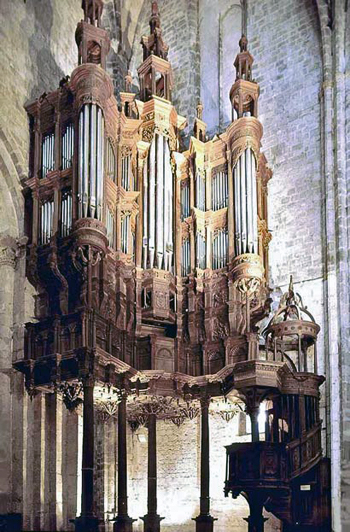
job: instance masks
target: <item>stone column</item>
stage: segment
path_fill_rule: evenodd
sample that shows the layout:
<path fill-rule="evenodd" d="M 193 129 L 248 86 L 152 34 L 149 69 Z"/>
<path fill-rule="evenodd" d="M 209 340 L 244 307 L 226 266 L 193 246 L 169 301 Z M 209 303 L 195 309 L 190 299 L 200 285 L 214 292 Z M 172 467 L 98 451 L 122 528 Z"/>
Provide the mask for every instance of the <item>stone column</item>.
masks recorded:
<path fill-rule="evenodd" d="M 249 414 L 251 422 L 251 428 L 252 442 L 259 442 L 259 424 L 258 420 L 259 414 L 259 405 L 255 405 L 247 409 L 247 413 Z"/>
<path fill-rule="evenodd" d="M 82 468 L 82 506 L 81 515 L 74 520 L 76 532 L 98 532 L 98 520 L 94 513 L 94 423 L 94 405 L 93 401 L 94 383 L 92 377 L 87 377 L 83 383 L 83 393 L 84 397 L 83 408 L 83 445 Z"/>
<path fill-rule="evenodd" d="M 156 438 L 156 414 L 150 412 L 148 419 L 148 512 L 145 516 L 141 518 L 144 522 L 144 532 L 160 532 L 160 522 L 163 518 L 157 514 L 157 461 Z"/>
<path fill-rule="evenodd" d="M 210 400 L 207 398 L 201 398 L 201 460 L 200 483 L 200 514 L 194 519 L 196 522 L 196 532 L 213 532 L 213 524 L 215 520 L 210 514 L 210 499 L 209 495 L 210 477 L 210 450 L 209 427 L 209 404 Z"/>
<path fill-rule="evenodd" d="M 13 359 L 14 302 L 15 270 L 21 249 L 20 243 L 10 236 L 0 235 L 0 277 L 1 281 L 0 290 L 0 402 L 1 406 L 0 413 L 0 476 L 1 480 L 0 499 L 0 525 L 20 526 L 21 516 L 18 512 L 22 510 L 21 505 L 17 503 L 23 500 L 23 439 L 19 445 L 22 436 L 23 414 L 20 410 L 17 400 L 22 394 L 23 387 L 22 383 L 23 379 L 17 377 L 12 367 Z"/>
<path fill-rule="evenodd" d="M 132 532 L 134 519 L 128 516 L 127 489 L 127 450 L 126 427 L 127 420 L 126 419 L 126 394 L 123 393 L 118 409 L 118 515 L 115 519 L 114 527 L 113 528 L 114 532 Z"/>

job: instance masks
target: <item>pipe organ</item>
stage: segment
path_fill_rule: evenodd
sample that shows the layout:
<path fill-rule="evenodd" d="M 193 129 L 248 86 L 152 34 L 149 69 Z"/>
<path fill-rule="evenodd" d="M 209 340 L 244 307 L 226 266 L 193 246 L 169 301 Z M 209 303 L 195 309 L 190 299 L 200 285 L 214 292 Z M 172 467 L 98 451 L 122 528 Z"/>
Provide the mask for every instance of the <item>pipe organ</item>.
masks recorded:
<path fill-rule="evenodd" d="M 186 180 L 182 182 L 181 187 L 181 219 L 183 220 L 188 217 L 189 217 L 190 213 L 190 195 L 189 184 L 188 180 Z"/>
<path fill-rule="evenodd" d="M 219 269 L 224 268 L 227 263 L 228 241 L 228 233 L 226 227 L 218 231 L 213 237 L 212 246 L 212 269 L 215 270 Z"/>
<path fill-rule="evenodd" d="M 150 146 L 144 179 L 143 189 L 146 193 L 144 195 L 144 208 L 143 251 L 144 257 L 143 262 L 149 269 L 156 268 L 160 270 L 172 271 L 173 263 L 173 179 L 168 139 L 164 135 L 155 134 Z"/>
<path fill-rule="evenodd" d="M 102 110 L 97 104 L 84 104 L 79 114 L 79 138 L 78 193 L 79 213 L 81 217 L 88 218 L 86 217 L 96 218 L 100 220 L 102 216 L 103 184 L 104 146 L 105 142 L 104 137 L 104 120 Z"/>
<path fill-rule="evenodd" d="M 74 127 L 72 123 L 68 123 L 65 128 L 62 138 L 62 170 L 64 170 L 71 167 L 73 163 L 74 141 Z"/>
<path fill-rule="evenodd" d="M 115 182 L 116 176 L 116 158 L 113 146 L 111 141 L 108 137 L 107 141 L 106 158 L 106 169 L 108 178 Z"/>
<path fill-rule="evenodd" d="M 52 236 L 53 232 L 53 224 L 54 204 L 53 200 L 49 200 L 44 202 L 41 206 L 41 223 L 40 240 L 41 244 L 48 244 Z"/>
<path fill-rule="evenodd" d="M 205 237 L 199 232 L 197 232 L 196 239 L 196 267 L 203 270 L 206 268 L 206 246 Z"/>
<path fill-rule="evenodd" d="M 212 189 L 211 200 L 212 210 L 216 211 L 221 209 L 227 207 L 228 203 L 228 179 L 227 172 L 225 169 L 216 172 L 212 177 Z"/>
<path fill-rule="evenodd" d="M 71 189 L 67 189 L 62 191 L 61 207 L 61 237 L 67 237 L 71 231 L 72 225 L 72 194 Z"/>
<path fill-rule="evenodd" d="M 116 236 L 115 231 L 115 219 L 114 215 L 108 207 L 106 210 L 106 227 L 108 244 L 111 248 L 115 249 L 116 245 L 116 241 L 115 240 Z M 123 250 L 123 247 L 127 248 L 127 245 L 124 246 L 125 242 L 125 240 L 122 240 L 122 248 Z M 122 229 L 122 239 L 123 239 L 124 232 Z M 123 222 L 122 223 L 122 228 L 123 226 Z M 127 243 L 127 239 L 126 238 L 126 243 Z M 125 219 L 123 220 L 125 223 Z"/>
<path fill-rule="evenodd" d="M 46 177 L 48 173 L 54 169 L 55 161 L 55 137 L 54 133 L 50 133 L 43 136 L 42 149 L 42 168 L 41 177 Z"/>
<path fill-rule="evenodd" d="M 196 192 L 195 197 L 195 207 L 200 210 L 205 211 L 206 209 L 206 189 L 205 178 L 201 173 L 197 171 L 195 179 L 195 187 Z"/>
<path fill-rule="evenodd" d="M 170 100 L 173 78 L 171 66 L 167 58 L 167 47 L 162 38 L 157 7 L 153 3 L 152 36 L 143 38 L 144 60 L 138 71 L 141 87 L 140 97 L 131 92 L 131 75 L 126 76 L 125 91 L 120 93 L 120 108 L 113 94 L 113 85 L 107 73 L 101 66 L 109 46 L 109 36 L 100 26 L 91 24 L 91 12 L 78 26 L 76 37 L 80 62 L 69 80 L 64 78 L 56 92 L 43 96 L 28 106 L 32 131 L 31 175 L 28 181 L 28 192 L 31 196 L 32 238 L 30 265 L 38 264 L 42 245 L 52 244 L 70 248 L 75 274 L 72 279 L 75 295 L 62 304 L 62 297 L 51 298 L 52 302 L 72 311 L 87 298 L 98 308 L 104 308 L 109 299 L 117 323 L 132 323 L 140 339 L 153 326 L 172 326 L 176 340 L 176 352 L 171 348 L 175 368 L 180 369 L 183 363 L 182 351 L 187 345 L 205 355 L 213 344 L 226 352 L 226 359 L 230 359 L 230 335 L 251 332 L 253 324 L 247 313 L 247 295 L 264 306 L 269 235 L 267 223 L 267 184 L 271 175 L 260 149 L 262 127 L 257 118 L 258 85 L 250 79 L 251 64 L 244 43 L 235 63 L 237 76 L 230 93 L 234 119 L 225 132 L 208 140 L 203 114 L 203 105 L 199 104 L 189 148 L 179 153 L 180 134 L 186 124 L 186 119 L 178 115 Z M 203 297 L 206 321 L 194 300 L 194 319 L 204 330 L 192 332 L 185 303 L 170 306 L 170 300 L 191 301 L 190 285 L 195 287 L 195 299 Z M 41 274 L 45 280 L 55 277 L 55 289 L 61 291 L 57 279 L 66 278 L 69 288 L 71 267 L 59 253 L 54 271 Z M 108 278 L 101 281 L 99 294 L 93 294 L 98 265 L 86 267 L 94 257 L 105 265 L 101 270 Z M 210 319 L 214 302 L 204 294 L 219 292 L 224 304 L 215 308 L 215 319 Z M 141 303 L 143 290 L 153 295 L 151 304 L 145 308 Z M 91 284 L 82 277 L 78 289 L 76 276 L 89 271 Z M 93 47 L 95 32 L 101 47 Z M 110 293 L 111 286 L 118 287 L 119 295 Z M 198 337 L 206 338 L 206 346 L 198 344 Z M 135 279 L 135 287 L 130 291 L 130 276 Z M 117 281 L 109 282 L 114 270 Z M 125 303 L 130 296 L 134 302 Z M 193 371 L 199 371 L 200 363 Z"/>
<path fill-rule="evenodd" d="M 235 165 L 233 172 L 234 189 L 236 192 L 235 196 L 234 215 L 235 226 L 236 230 L 235 235 L 235 246 L 236 254 L 239 255 L 246 253 L 258 253 L 258 235 L 257 212 L 257 195 L 256 172 L 256 160 L 251 148 L 249 147 L 243 151 Z"/>
<path fill-rule="evenodd" d="M 191 268 L 190 251 L 190 243 L 188 239 L 185 239 L 182 244 L 182 265 L 181 272 L 183 277 L 187 276 L 190 272 Z"/>
<path fill-rule="evenodd" d="M 124 254 L 128 254 L 130 247 L 130 243 L 129 245 L 131 235 L 130 214 L 127 214 L 122 218 L 121 223 L 121 249 Z"/>
<path fill-rule="evenodd" d="M 262 390 L 270 392 L 272 405 L 283 405 L 289 395 L 300 394 L 304 380 L 294 381 L 298 372 L 306 376 L 305 394 L 316 398 L 322 378 L 317 376 L 316 341 L 319 328 L 308 313 L 298 312 L 290 322 L 296 306 L 292 289 L 276 319 L 269 322 L 263 347 L 259 330 L 261 320 L 269 314 L 268 248 L 271 237 L 268 227 L 267 198 L 268 183 L 272 174 L 260 149 L 263 130 L 258 118 L 259 85 L 252 79 L 252 60 L 244 35 L 240 41 L 240 50 L 235 61 L 236 77 L 229 94 L 233 119 L 225 131 L 209 139 L 200 102 L 188 148 L 180 151 L 182 133 L 188 123 L 172 105 L 173 74 L 161 28 L 157 2 L 153 1 L 149 35 L 142 37 L 143 61 L 137 72 L 140 80 L 140 94 L 132 93 L 130 73 L 117 105 L 112 82 L 105 68 L 110 42 L 107 32 L 100 26 L 103 0 L 83 0 L 84 18 L 77 26 L 78 66 L 53 93 L 44 94 L 26 107 L 30 120 L 31 136 L 30 172 L 25 186 L 28 234 L 27 275 L 37 291 L 35 315 L 38 322 L 27 324 L 25 358 L 15 366 L 25 374 L 27 390 L 33 394 L 36 387 L 60 390 L 63 382 L 84 383 L 84 408 L 94 409 L 91 385 L 120 389 L 123 407 L 117 426 L 125 429 L 126 395 L 146 393 L 201 401 L 203 427 L 207 426 L 207 397 L 227 395 L 235 390 L 245 404 L 252 421 L 252 437 L 258 438 L 257 417 Z M 96 530 L 91 480 L 84 477 L 82 515 L 76 521 L 76 531 Z M 312 431 L 315 453 L 319 451 L 315 407 L 312 398 L 305 403 L 309 414 L 304 430 Z M 209 523 L 209 495 L 202 496 L 200 517 L 196 518 L 197 532 L 213 530 L 199 525 Z M 271 406 L 278 423 L 283 421 L 277 407 Z M 123 520 L 127 502 L 125 481 L 123 501 Z M 83 432 L 90 446 L 93 432 Z M 83 468 L 83 475 L 90 475 L 93 465 Z M 210 488 L 202 481 L 204 493 Z"/>
<path fill-rule="evenodd" d="M 122 158 L 122 178 L 121 176 L 122 183 L 122 187 L 127 191 L 134 190 L 134 180 L 131 165 L 131 157 L 130 155 L 126 155 L 126 156 Z"/>

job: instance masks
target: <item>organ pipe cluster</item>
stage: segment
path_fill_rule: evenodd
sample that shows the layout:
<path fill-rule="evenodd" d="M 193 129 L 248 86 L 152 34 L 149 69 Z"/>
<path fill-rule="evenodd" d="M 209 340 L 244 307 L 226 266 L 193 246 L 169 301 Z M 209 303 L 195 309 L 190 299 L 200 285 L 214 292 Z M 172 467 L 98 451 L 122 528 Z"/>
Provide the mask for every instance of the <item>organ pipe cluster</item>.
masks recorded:
<path fill-rule="evenodd" d="M 104 179 L 103 175 L 104 161 L 104 123 L 103 114 L 101 108 L 95 104 L 85 104 L 81 110 L 79 116 L 79 158 L 78 181 L 78 191 L 79 213 L 80 217 L 88 217 L 102 219 L 103 196 L 103 183 Z"/>
<path fill-rule="evenodd" d="M 251 80 L 251 63 L 239 54 L 236 62 L 237 78 L 230 92 L 234 120 L 222 134 L 208 140 L 201 103 L 197 108 L 198 113 L 188 149 L 180 153 L 180 134 L 186 124 L 185 118 L 178 115 L 170 100 L 172 83 L 172 70 L 167 58 L 166 45 L 158 35 L 156 48 L 152 39 L 143 39 L 144 61 L 138 70 L 142 87 L 139 96 L 131 92 L 132 76 L 127 75 L 126 91 L 120 93 L 120 107 L 113 94 L 113 84 L 103 68 L 109 42 L 106 32 L 87 20 L 79 26 L 76 36 L 79 49 L 79 65 L 72 74 L 70 81 L 62 80 L 59 91 L 43 97 L 27 107 L 31 116 L 32 138 L 31 177 L 28 187 L 32 188 L 33 244 L 48 245 L 55 235 L 65 240 L 81 233 L 83 227 L 98 228 L 103 234 L 103 253 L 129 267 L 136 267 L 138 272 L 151 272 L 140 279 L 147 293 L 155 290 L 163 296 L 151 299 L 166 307 L 177 296 L 175 279 L 195 276 L 209 278 L 215 270 L 226 275 L 233 271 L 233 279 L 237 278 L 237 258 L 250 254 L 266 266 L 269 235 L 266 220 L 266 161 L 261 160 L 260 147 L 262 128 L 257 118 L 258 85 Z M 154 284 L 156 279 L 166 279 L 168 288 Z M 100 48 L 91 37 L 96 30 L 99 36 Z M 167 319 L 159 311 L 158 318 Z"/>
<path fill-rule="evenodd" d="M 147 162 L 144 167 L 143 198 L 143 262 L 144 268 L 155 268 L 169 271 L 173 271 L 173 236 L 174 232 L 173 221 L 173 211 L 174 207 L 173 194 L 173 177 L 171 165 L 169 143 L 165 136 L 155 134 L 150 147 Z"/>
<path fill-rule="evenodd" d="M 235 216 L 235 244 L 236 254 L 239 255 L 246 253 L 258 253 L 257 205 L 256 165 L 255 157 L 250 147 L 246 148 L 239 158 L 234 168 L 234 174 L 233 178 L 234 182 L 235 198 L 234 208 Z"/>

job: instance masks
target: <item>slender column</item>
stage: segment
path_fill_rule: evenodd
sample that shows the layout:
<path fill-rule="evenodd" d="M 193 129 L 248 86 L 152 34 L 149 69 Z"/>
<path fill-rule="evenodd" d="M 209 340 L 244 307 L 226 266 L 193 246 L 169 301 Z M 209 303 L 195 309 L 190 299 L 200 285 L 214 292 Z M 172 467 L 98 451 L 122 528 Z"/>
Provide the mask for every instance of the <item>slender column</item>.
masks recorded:
<path fill-rule="evenodd" d="M 83 401 L 83 445 L 82 468 L 82 506 L 81 515 L 74 520 L 75 528 L 75 532 L 98 532 L 98 519 L 94 514 L 94 425 L 94 405 L 93 401 L 94 383 L 91 378 L 85 378 L 83 384 L 83 393 L 84 397 Z"/>
<path fill-rule="evenodd" d="M 248 522 L 248 532 L 264 532 L 264 524 L 267 519 L 263 517 L 263 512 L 264 500 L 267 497 L 262 497 L 261 494 L 254 494 L 250 493 L 248 499 L 250 510 L 250 514 L 248 518 L 243 519 Z"/>
<path fill-rule="evenodd" d="M 150 412 L 148 419 L 148 508 L 148 512 L 145 516 L 140 518 L 144 521 L 144 532 L 160 532 L 160 522 L 163 518 L 157 514 L 157 461 L 156 438 L 156 414 Z"/>
<path fill-rule="evenodd" d="M 201 398 L 201 467 L 200 490 L 200 514 L 195 518 L 196 524 L 196 532 L 213 532 L 213 526 L 215 519 L 210 514 L 210 499 L 209 495 L 210 477 L 210 450 L 209 427 L 209 398 Z"/>
<path fill-rule="evenodd" d="M 258 442 L 259 440 L 259 425 L 258 421 L 259 411 L 259 405 L 255 405 L 246 410 L 249 415 L 251 420 L 251 428 L 252 442 Z"/>
<path fill-rule="evenodd" d="M 132 532 L 133 528 L 132 524 L 134 520 L 128 516 L 127 493 L 127 455 L 126 422 L 126 394 L 123 393 L 118 409 L 118 515 L 115 519 L 114 527 L 113 528 L 114 532 Z"/>

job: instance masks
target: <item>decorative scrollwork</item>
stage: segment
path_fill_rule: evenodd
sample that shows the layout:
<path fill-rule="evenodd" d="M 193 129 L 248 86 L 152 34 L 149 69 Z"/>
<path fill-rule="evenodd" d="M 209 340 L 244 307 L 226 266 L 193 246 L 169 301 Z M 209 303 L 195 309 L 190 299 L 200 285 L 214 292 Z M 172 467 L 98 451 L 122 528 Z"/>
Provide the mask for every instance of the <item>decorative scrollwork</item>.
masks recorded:
<path fill-rule="evenodd" d="M 83 402 L 83 400 L 81 397 L 83 390 L 83 386 L 81 382 L 76 382 L 72 383 L 68 382 L 64 382 L 57 386 L 57 392 L 61 393 L 63 401 L 68 410 L 71 412 L 75 411 Z"/>

